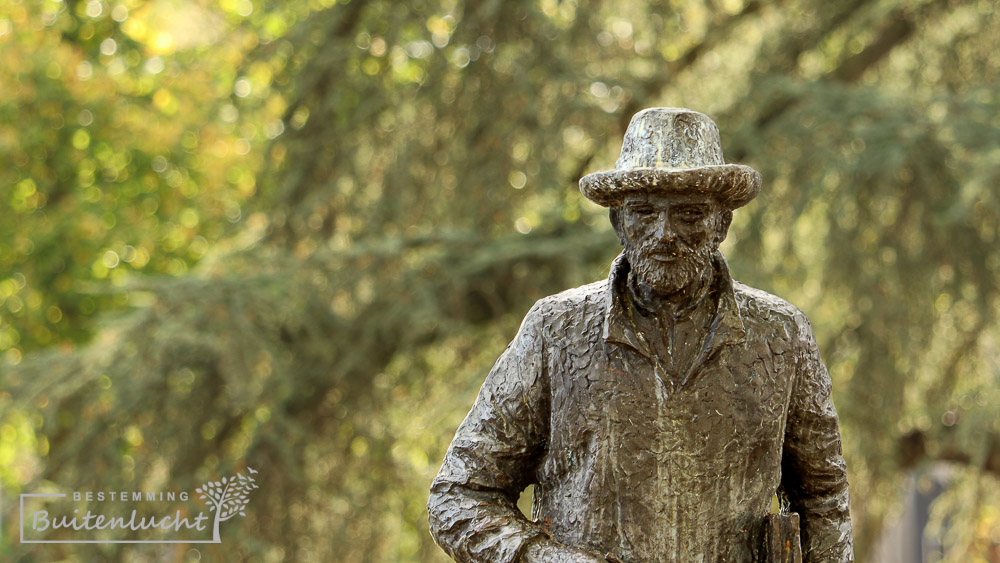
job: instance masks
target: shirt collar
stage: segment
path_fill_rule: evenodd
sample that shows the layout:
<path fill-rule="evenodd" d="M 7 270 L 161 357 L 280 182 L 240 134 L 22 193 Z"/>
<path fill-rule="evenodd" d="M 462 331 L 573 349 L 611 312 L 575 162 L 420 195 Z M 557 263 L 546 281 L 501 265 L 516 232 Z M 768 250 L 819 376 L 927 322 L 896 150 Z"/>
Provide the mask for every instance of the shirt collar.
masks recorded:
<path fill-rule="evenodd" d="M 651 357 L 652 353 L 643 339 L 638 336 L 636 323 L 633 317 L 633 308 L 629 302 L 627 283 L 630 266 L 623 252 L 613 261 L 609 277 L 608 294 L 606 299 L 607 305 L 603 329 L 603 339 L 609 343 L 629 346 L 645 356 Z M 702 357 L 707 358 L 717 349 L 726 345 L 742 343 L 746 337 L 746 331 L 735 295 L 733 282 L 727 262 L 721 252 L 717 251 L 713 254 L 713 263 L 715 274 L 709 294 L 717 297 L 717 308 L 709 329 L 710 334 L 705 343 L 705 349 Z"/>

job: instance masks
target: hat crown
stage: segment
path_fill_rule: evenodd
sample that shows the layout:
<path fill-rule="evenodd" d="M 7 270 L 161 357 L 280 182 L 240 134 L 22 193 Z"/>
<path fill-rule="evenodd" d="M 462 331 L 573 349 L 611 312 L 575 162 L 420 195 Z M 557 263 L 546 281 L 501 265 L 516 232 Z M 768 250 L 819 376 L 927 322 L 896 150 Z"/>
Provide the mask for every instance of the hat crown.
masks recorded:
<path fill-rule="evenodd" d="M 621 153 L 616 163 L 616 169 L 653 168 L 672 168 L 681 169 L 725 165 L 719 131 L 714 121 L 705 114 L 684 108 L 649 108 L 634 115 L 624 137 Z"/>

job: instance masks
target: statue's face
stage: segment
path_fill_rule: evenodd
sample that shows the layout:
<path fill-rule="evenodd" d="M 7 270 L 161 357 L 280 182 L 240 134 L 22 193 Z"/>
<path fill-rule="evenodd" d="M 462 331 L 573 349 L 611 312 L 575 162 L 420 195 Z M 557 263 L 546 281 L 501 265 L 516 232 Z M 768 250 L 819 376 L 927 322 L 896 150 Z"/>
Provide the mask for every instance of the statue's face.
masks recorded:
<path fill-rule="evenodd" d="M 622 205 L 621 218 L 626 257 L 638 278 L 657 292 L 665 295 L 675 293 L 697 280 L 710 265 L 712 254 L 720 242 L 721 208 L 715 201 L 705 197 L 670 194 L 636 194 L 628 196 Z"/>

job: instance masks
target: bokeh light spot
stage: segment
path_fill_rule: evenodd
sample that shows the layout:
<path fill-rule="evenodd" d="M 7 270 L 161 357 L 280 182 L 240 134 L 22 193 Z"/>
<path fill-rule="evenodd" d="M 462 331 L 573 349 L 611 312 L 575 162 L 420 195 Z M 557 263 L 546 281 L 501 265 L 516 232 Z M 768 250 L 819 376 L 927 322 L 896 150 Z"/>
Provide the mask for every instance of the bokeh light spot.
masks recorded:
<path fill-rule="evenodd" d="M 98 0 L 90 0 L 87 4 L 85 8 L 85 12 L 88 17 L 92 18 L 96 18 L 100 17 L 103 12 L 103 4 Z"/>
<path fill-rule="evenodd" d="M 117 50 L 117 44 L 115 40 L 111 38 L 107 38 L 102 41 L 100 45 L 100 52 L 105 55 L 110 56 L 114 54 Z"/>

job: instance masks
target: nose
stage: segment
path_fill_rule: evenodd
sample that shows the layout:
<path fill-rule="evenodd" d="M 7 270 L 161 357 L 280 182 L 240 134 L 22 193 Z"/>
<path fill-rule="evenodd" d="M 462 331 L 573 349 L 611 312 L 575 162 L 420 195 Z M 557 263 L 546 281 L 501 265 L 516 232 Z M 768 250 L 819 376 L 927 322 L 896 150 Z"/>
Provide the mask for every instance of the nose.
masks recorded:
<path fill-rule="evenodd" d="M 668 210 L 664 210 L 659 213 L 657 227 L 655 235 L 658 240 L 663 241 L 671 241 L 675 239 L 677 235 L 672 226 L 669 215 Z"/>

